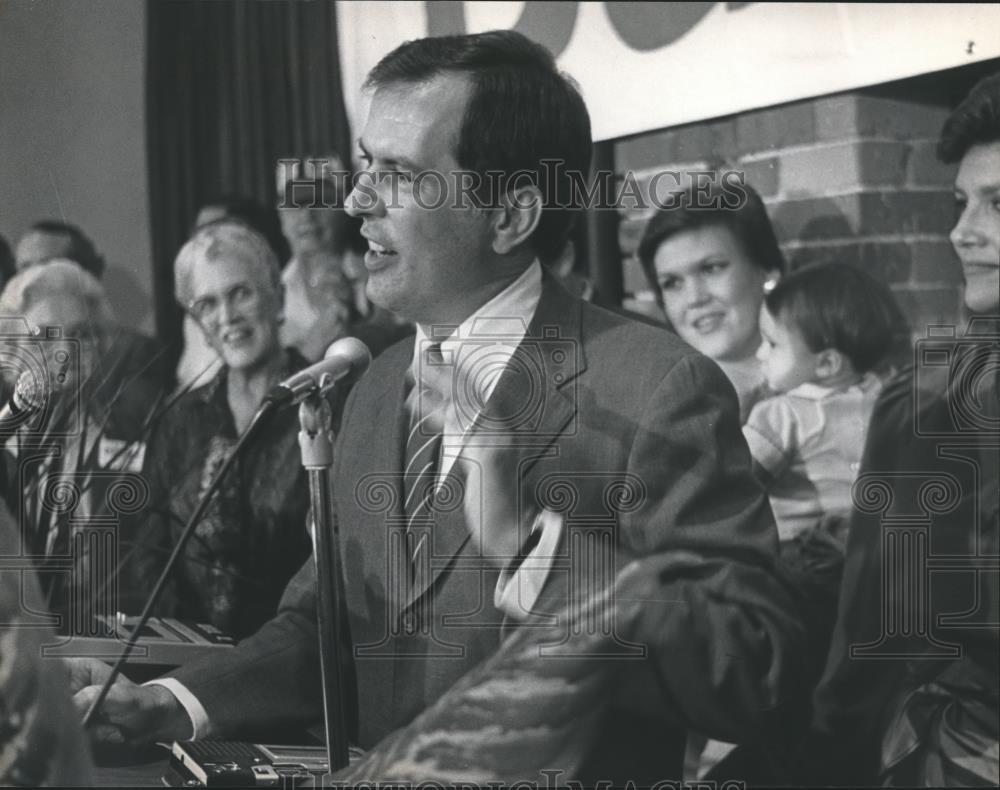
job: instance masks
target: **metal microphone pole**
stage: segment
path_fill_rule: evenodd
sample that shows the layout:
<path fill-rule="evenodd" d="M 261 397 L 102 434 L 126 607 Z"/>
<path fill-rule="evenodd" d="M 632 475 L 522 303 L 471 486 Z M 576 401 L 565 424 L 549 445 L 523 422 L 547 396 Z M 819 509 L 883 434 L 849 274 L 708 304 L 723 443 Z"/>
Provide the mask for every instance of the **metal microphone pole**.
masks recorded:
<path fill-rule="evenodd" d="M 321 394 L 323 386 L 300 403 L 299 411 L 300 425 L 299 441 L 303 466 L 308 472 L 312 518 L 312 531 L 317 590 L 317 613 L 328 768 L 331 774 L 349 764 L 347 728 L 344 706 L 342 654 L 340 648 L 342 629 L 341 605 L 342 601 L 342 583 L 339 571 L 339 550 L 336 522 L 330 488 L 330 470 L 333 460 L 333 442 L 330 404 Z"/>

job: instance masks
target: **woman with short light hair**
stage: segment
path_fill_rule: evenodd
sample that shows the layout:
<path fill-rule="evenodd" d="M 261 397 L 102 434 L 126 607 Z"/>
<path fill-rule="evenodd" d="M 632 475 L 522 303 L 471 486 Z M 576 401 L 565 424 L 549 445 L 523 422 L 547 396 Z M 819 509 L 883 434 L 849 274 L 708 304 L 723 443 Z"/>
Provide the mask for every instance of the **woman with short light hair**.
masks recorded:
<path fill-rule="evenodd" d="M 226 462 L 270 388 L 307 364 L 294 349 L 283 350 L 278 337 L 284 303 L 277 258 L 264 236 L 236 220 L 219 220 L 195 230 L 175 259 L 175 295 L 224 364 L 209 382 L 184 394 L 165 416 L 151 438 L 143 473 L 150 487 L 150 505 L 139 515 L 133 539 L 137 554 L 131 568 L 140 597 L 129 606 L 137 613 L 190 515 L 222 465 Z M 292 410 L 276 414 L 243 450 L 188 544 L 156 614 L 209 623 L 239 638 L 250 634 L 274 614 L 285 584 L 308 556 L 311 544 L 304 524 L 309 498 L 297 442 L 297 414 Z"/>

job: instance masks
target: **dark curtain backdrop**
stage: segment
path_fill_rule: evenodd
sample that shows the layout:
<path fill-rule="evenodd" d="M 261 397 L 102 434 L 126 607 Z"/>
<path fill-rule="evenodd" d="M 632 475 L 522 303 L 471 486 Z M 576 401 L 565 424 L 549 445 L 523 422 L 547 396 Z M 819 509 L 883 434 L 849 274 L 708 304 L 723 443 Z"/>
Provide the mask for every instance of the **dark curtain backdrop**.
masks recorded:
<path fill-rule="evenodd" d="M 226 0 L 214 3 L 195 0 L 147 0 L 147 141 L 157 334 L 179 355 L 182 312 L 173 299 L 172 261 L 187 235 L 199 205 L 225 192 L 251 196 L 273 205 L 276 199 L 275 171 L 278 158 L 322 155 L 336 151 L 349 163 L 351 140 L 343 104 L 333 0 Z"/>

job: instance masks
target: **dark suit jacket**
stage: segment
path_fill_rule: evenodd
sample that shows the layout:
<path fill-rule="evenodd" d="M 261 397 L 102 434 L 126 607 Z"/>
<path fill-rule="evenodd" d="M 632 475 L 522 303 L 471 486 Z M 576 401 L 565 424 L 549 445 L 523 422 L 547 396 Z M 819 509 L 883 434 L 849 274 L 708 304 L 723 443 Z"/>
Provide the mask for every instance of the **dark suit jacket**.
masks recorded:
<path fill-rule="evenodd" d="M 800 638 L 800 627 L 787 593 L 772 571 L 778 541 L 770 509 L 751 472 L 750 457 L 740 432 L 735 394 L 719 368 L 668 332 L 634 322 L 578 300 L 547 280 L 535 318 L 485 409 L 481 425 L 505 428 L 520 441 L 510 460 L 513 491 L 565 516 L 563 542 L 545 596 L 560 601 L 589 594 L 575 579 L 605 572 L 610 563 L 584 564 L 602 550 L 633 556 L 663 554 L 686 559 L 657 583 L 662 594 L 643 608 L 640 631 L 647 658 L 624 664 L 615 714 L 607 716 L 604 747 L 582 775 L 639 781 L 679 776 L 685 725 L 731 740 L 750 736 L 765 713 L 777 705 Z M 411 340 L 386 350 L 349 396 L 339 437 L 334 476 L 356 698 L 350 700 L 358 744 L 369 749 L 444 695 L 462 675 L 498 650 L 504 616 L 492 606 L 498 573 L 474 554 L 460 506 L 440 506 L 430 535 L 432 564 L 425 584 L 410 588 L 400 563 L 403 378 L 413 353 Z M 203 704 L 217 732 L 227 736 L 247 736 L 321 716 L 313 568 L 309 562 L 289 585 L 277 617 L 222 660 L 180 668 L 175 674 Z"/>
<path fill-rule="evenodd" d="M 868 786 L 880 782 L 881 748 L 895 710 L 910 692 L 947 670 L 960 657 L 981 667 L 992 679 L 992 694 L 983 688 L 982 700 L 996 700 L 1000 649 L 998 573 L 974 569 L 995 567 L 1000 549 L 1000 439 L 995 428 L 1000 420 L 997 378 L 986 357 L 1000 327 L 996 320 L 974 318 L 964 338 L 922 341 L 937 353 L 919 357 L 920 367 L 905 369 L 885 387 L 873 413 L 856 490 L 837 617 L 824 675 L 814 694 L 813 734 L 803 750 L 804 782 Z M 958 728 L 971 726 L 957 704 L 949 715 Z M 937 724 L 932 720 L 915 736 L 926 739 Z M 983 742 L 971 737 L 962 746 Z M 942 559 L 950 565 L 942 573 Z M 996 712 L 991 719 L 996 734 Z"/>

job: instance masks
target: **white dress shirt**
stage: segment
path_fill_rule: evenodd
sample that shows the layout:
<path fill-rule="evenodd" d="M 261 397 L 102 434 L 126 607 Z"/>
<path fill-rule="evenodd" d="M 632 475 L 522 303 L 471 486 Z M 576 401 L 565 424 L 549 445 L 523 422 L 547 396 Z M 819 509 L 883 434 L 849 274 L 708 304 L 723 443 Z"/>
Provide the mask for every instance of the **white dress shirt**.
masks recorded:
<path fill-rule="evenodd" d="M 457 326 L 431 326 L 417 325 L 414 350 L 415 365 L 421 349 L 434 342 L 440 343 L 441 354 L 450 369 L 451 384 L 450 393 L 445 393 L 445 418 L 438 478 L 439 483 L 446 477 L 470 435 L 470 428 L 480 414 L 480 408 L 491 396 L 502 373 L 526 333 L 541 296 L 542 277 L 540 264 L 536 261 L 510 285 Z"/>

